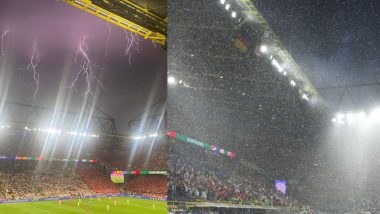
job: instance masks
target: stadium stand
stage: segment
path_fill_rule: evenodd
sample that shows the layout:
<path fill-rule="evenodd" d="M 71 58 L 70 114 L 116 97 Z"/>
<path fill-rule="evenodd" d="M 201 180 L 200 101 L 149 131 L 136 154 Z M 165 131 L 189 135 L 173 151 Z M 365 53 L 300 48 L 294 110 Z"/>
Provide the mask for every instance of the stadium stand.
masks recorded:
<path fill-rule="evenodd" d="M 113 184 L 110 178 L 111 170 L 166 170 L 167 150 L 165 141 L 155 143 L 149 156 L 148 153 L 152 144 L 148 142 L 132 143 L 134 142 L 104 142 L 100 140 L 94 140 L 84 141 L 82 145 L 82 152 L 77 154 L 78 149 L 76 145 L 73 146 L 72 151 L 70 156 L 70 141 L 61 140 L 56 142 L 55 148 L 50 148 L 44 144 L 27 135 L 23 137 L 15 135 L 2 140 L 0 144 L 0 193 L 0 200 L 12 200 L 16 199 L 61 197 L 66 196 L 78 197 L 86 195 L 101 194 L 116 194 L 124 192 L 131 194 L 151 196 L 164 199 L 167 195 L 167 177 L 154 175 L 152 177 L 136 176 L 131 180 L 131 184 Z M 129 158 L 133 152 L 133 148 L 137 151 L 130 162 Z M 82 162 L 82 160 L 91 160 L 96 160 L 96 162 Z M 44 160 L 37 160 L 39 157 L 44 157 Z M 72 159 L 69 161 L 62 161 L 65 159 Z M 48 160 L 51 158 L 60 160 Z M 21 157 L 29 157 L 29 159 L 23 158 Z"/>
<path fill-rule="evenodd" d="M 166 176 L 160 175 L 149 175 L 147 176 L 143 175 L 133 176 L 133 175 L 127 177 L 124 189 L 125 189 L 126 192 L 134 194 L 143 195 L 162 198 L 167 196 L 167 180 Z"/>
<path fill-rule="evenodd" d="M 307 212 L 322 208 L 297 192 L 305 185 L 304 192 L 312 193 L 310 186 L 304 183 L 307 171 L 312 174 L 316 171 L 315 162 L 322 166 L 324 157 L 316 155 L 316 148 L 314 144 L 321 135 L 323 128 L 330 120 L 329 114 L 317 105 L 311 106 L 309 102 L 300 97 L 300 85 L 292 86 L 288 76 L 280 74 L 267 58 L 262 56 L 258 50 L 267 37 L 260 26 L 252 20 L 245 20 L 237 5 L 231 3 L 228 10 L 218 1 L 201 0 L 196 4 L 186 1 L 175 1 L 169 9 L 172 15 L 169 41 L 168 66 L 169 75 L 177 80 L 177 84 L 169 85 L 168 102 L 168 128 L 197 140 L 236 152 L 236 158 L 226 157 L 184 142 L 172 140 L 169 145 L 169 201 L 233 202 L 239 204 L 257 204 L 264 207 L 288 207 Z M 274 192 L 274 179 L 283 179 L 289 181 L 287 195 Z M 230 13 L 235 10 L 239 17 L 234 19 Z"/>
<path fill-rule="evenodd" d="M 70 166 L 70 167 L 61 162 L 54 162 L 48 163 L 24 161 L 0 161 L 0 177 L 1 193 L 2 191 L 1 199 L 4 200 L 13 199 L 11 200 L 19 199 L 34 198 L 32 199 L 42 198 L 84 195 L 87 195 L 95 193 L 80 179 L 79 173 Z"/>
<path fill-rule="evenodd" d="M 98 168 L 94 167 L 85 167 L 87 168 L 80 169 L 79 172 L 84 183 L 92 189 L 94 193 L 99 194 L 117 194 L 121 191 L 119 187 L 110 180 L 109 176 L 107 176 L 101 172 Z"/>

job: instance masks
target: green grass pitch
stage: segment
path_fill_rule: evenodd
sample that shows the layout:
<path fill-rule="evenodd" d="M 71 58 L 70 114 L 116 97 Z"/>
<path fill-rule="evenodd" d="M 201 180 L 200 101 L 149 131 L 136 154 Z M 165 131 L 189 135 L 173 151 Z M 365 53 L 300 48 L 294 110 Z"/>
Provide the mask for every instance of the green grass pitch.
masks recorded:
<path fill-rule="evenodd" d="M 122 214 L 134 213 L 145 214 L 151 213 L 164 214 L 168 214 L 166 201 L 161 201 L 142 199 L 123 197 L 112 197 L 114 198 L 88 199 L 82 199 L 78 206 L 79 199 L 71 200 L 66 200 L 60 205 L 58 201 L 31 202 L 10 204 L 0 204 L 0 214 L 80 214 Z M 117 201 L 115 206 L 113 200 Z M 109 206 L 109 210 L 107 210 L 107 206 Z"/>

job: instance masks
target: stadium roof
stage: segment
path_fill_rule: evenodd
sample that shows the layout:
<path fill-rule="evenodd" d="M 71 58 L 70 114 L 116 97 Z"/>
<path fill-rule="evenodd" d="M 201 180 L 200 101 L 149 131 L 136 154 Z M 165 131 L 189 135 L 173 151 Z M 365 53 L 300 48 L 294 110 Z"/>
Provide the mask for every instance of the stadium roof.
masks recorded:
<path fill-rule="evenodd" d="M 257 8 L 252 2 L 251 0 L 235 0 L 236 5 L 238 5 L 246 16 L 246 20 L 250 20 L 255 23 L 259 24 L 262 27 L 266 34 L 265 35 L 264 42 L 276 46 L 277 49 L 275 53 L 277 58 L 278 58 L 287 65 L 287 71 L 288 75 L 292 77 L 297 82 L 297 86 L 304 91 L 309 95 L 316 99 L 322 106 L 328 110 L 330 110 L 324 99 L 320 95 L 316 88 L 313 84 L 301 69 L 287 49 L 282 43 L 279 38 L 269 24 L 265 19 Z"/>
<path fill-rule="evenodd" d="M 163 46 L 166 47 L 167 29 L 167 0 L 157 0 L 153 1 L 149 0 L 63 0 L 67 3 L 115 24 L 125 29 L 141 35 L 146 39 L 150 39 Z"/>

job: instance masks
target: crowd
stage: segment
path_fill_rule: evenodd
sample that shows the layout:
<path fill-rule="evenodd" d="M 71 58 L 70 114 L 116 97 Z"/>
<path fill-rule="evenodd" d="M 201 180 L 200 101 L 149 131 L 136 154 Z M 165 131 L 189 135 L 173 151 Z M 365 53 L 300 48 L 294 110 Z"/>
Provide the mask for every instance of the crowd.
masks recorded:
<path fill-rule="evenodd" d="M 304 197 L 298 191 L 298 187 L 305 186 L 304 191 L 313 194 L 308 185 L 304 185 L 306 171 L 315 169 L 315 164 L 322 165 L 320 158 L 315 155 L 318 150 L 315 137 L 322 127 L 330 122 L 330 116 L 320 104 L 310 107 L 310 103 L 300 97 L 300 91 L 306 85 L 299 80 L 294 87 L 290 85 L 291 75 L 280 75 L 277 68 L 271 63 L 270 58 L 259 53 L 260 44 L 266 44 L 273 39 L 271 33 L 265 33 L 255 21 L 245 21 L 238 23 L 242 15 L 233 20 L 220 3 L 212 1 L 202 0 L 196 4 L 184 1 L 176 1 L 169 9 L 172 16 L 170 33 L 172 40 L 168 47 L 171 51 L 168 55 L 168 73 L 183 83 L 169 86 L 168 101 L 168 128 L 202 142 L 215 145 L 226 150 L 236 152 L 236 158 L 218 155 L 197 146 L 178 141 L 170 142 L 169 147 L 169 201 L 199 201 L 247 203 L 264 206 L 291 207 L 295 209 L 306 210 L 322 208 Z M 283 179 L 288 181 L 288 192 L 285 196 L 274 191 L 274 179 Z M 242 36 L 246 41 L 244 45 L 237 45 Z M 233 11 L 240 6 L 231 4 Z"/>
<path fill-rule="evenodd" d="M 95 194 L 117 194 L 121 193 L 121 191 L 119 187 L 110 180 L 110 176 L 108 176 L 101 172 L 101 170 L 97 167 L 91 167 L 87 166 L 80 169 L 79 170 L 80 177 L 86 185 L 90 187 Z"/>
<path fill-rule="evenodd" d="M 94 192 L 80 179 L 80 175 L 72 166 L 68 166 L 61 162 L 52 162 L 50 163 L 46 162 L 42 163 L 40 162 L 22 161 L 18 162 L 14 161 L 0 161 L 0 180 L 1 194 L 0 199 L 4 200 L 15 199 L 22 199 L 31 198 L 35 199 L 40 198 L 59 197 L 75 195 L 88 195 Z"/>
<path fill-rule="evenodd" d="M 104 142 L 101 140 L 94 140 L 84 141 L 81 149 L 77 148 L 78 145 L 70 146 L 70 143 L 62 139 L 53 143 L 46 143 L 44 140 L 37 137 L 32 139 L 32 136 L 15 135 L 7 138 L 0 145 L 0 156 L 12 157 L 9 159 L 2 158 L 0 161 L 0 200 L 70 196 L 98 194 L 115 194 L 125 192 L 132 194 L 140 194 L 162 198 L 166 197 L 166 176 L 153 176 L 155 179 L 137 176 L 131 181 L 136 187 L 130 184 L 120 186 L 111 182 L 110 175 L 113 170 L 167 170 L 167 145 L 166 141 L 158 141 L 154 145 L 150 142 L 142 142 L 138 143 L 130 142 Z M 46 161 L 50 157 L 64 159 L 79 159 L 98 160 L 94 163 L 70 161 L 66 162 L 62 161 Z M 39 161 L 35 160 L 14 160 L 14 156 L 33 157 L 37 158 L 43 156 L 46 160 Z"/>
<path fill-rule="evenodd" d="M 161 175 L 131 175 L 126 178 L 126 181 L 123 188 L 127 193 L 133 194 L 144 195 L 159 198 L 163 198 L 167 197 L 167 183 L 168 181 L 167 176 Z"/>
<path fill-rule="evenodd" d="M 257 168 L 255 169 L 245 163 L 226 156 L 220 156 L 210 151 L 204 150 L 193 145 L 187 145 L 181 142 L 174 141 L 169 149 L 177 151 L 172 154 L 170 165 L 168 197 L 170 201 L 198 201 L 228 203 L 244 204 L 248 204 L 267 207 L 272 206 L 280 206 L 300 210 L 308 210 L 311 208 L 306 206 L 295 199 L 284 195 L 275 191 L 274 187 Z"/>

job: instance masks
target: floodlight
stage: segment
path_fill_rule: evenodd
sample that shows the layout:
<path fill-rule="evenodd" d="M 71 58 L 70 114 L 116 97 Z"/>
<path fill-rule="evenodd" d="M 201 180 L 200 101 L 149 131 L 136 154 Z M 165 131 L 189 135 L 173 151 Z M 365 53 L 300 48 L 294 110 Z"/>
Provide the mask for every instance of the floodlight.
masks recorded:
<path fill-rule="evenodd" d="M 292 87 L 296 86 L 296 82 L 292 80 L 290 82 L 291 86 L 294 86 Z"/>
<path fill-rule="evenodd" d="M 356 114 L 351 113 L 347 113 L 346 116 L 347 122 L 351 124 L 352 123 L 356 121 Z"/>
<path fill-rule="evenodd" d="M 234 10 L 231 15 L 233 18 L 236 18 L 237 14 Z"/>
<path fill-rule="evenodd" d="M 283 72 L 284 68 L 281 66 L 277 60 L 273 58 L 272 61 L 272 65 L 274 65 L 277 69 L 279 72 Z"/>
<path fill-rule="evenodd" d="M 308 100 L 309 100 L 309 97 L 304 93 L 303 92 L 302 97 L 303 99 Z"/>
<path fill-rule="evenodd" d="M 157 136 L 156 132 L 155 134 L 150 134 L 149 137 L 157 137 Z"/>
<path fill-rule="evenodd" d="M 269 48 L 265 45 L 261 45 L 260 48 L 260 52 L 265 53 L 267 53 L 268 49 Z"/>
<path fill-rule="evenodd" d="M 225 0 L 220 0 L 220 3 L 223 5 L 225 2 Z"/>
<path fill-rule="evenodd" d="M 176 83 L 176 79 L 172 76 L 169 76 L 168 79 L 168 83 L 173 85 L 174 84 Z"/>
<path fill-rule="evenodd" d="M 370 117 L 371 121 L 376 122 L 380 122 L 380 108 L 378 109 L 373 110 L 371 114 L 370 113 Z"/>
<path fill-rule="evenodd" d="M 366 119 L 366 115 L 365 112 L 359 112 L 357 115 L 358 119 L 361 121 L 365 120 Z"/>
<path fill-rule="evenodd" d="M 226 4 L 225 9 L 228 10 L 229 10 L 230 6 L 230 4 Z"/>

